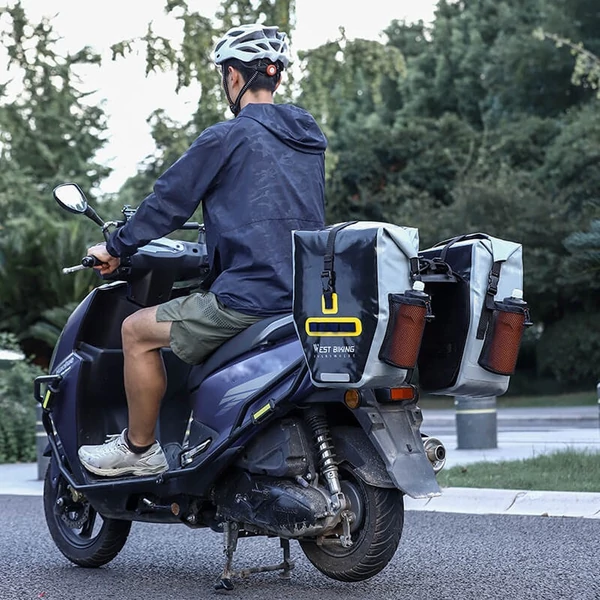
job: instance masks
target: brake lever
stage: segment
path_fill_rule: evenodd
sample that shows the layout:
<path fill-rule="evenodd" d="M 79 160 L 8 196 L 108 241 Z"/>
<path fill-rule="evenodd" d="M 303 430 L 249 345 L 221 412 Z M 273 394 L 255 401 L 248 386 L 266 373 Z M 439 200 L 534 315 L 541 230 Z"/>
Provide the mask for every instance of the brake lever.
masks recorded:
<path fill-rule="evenodd" d="M 105 222 L 102 228 L 102 232 L 104 237 L 106 241 L 108 241 L 110 237 L 110 233 L 109 229 L 112 227 L 118 228 L 123 226 L 124 224 L 125 226 L 126 221 L 118 220 L 120 221 L 111 221 Z"/>

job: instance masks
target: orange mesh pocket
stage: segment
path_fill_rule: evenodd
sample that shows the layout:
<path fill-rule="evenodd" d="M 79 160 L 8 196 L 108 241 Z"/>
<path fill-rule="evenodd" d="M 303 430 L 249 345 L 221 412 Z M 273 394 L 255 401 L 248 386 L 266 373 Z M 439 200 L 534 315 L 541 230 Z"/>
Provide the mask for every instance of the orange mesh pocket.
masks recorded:
<path fill-rule="evenodd" d="M 522 309 L 510 307 L 497 303 L 498 308 L 493 311 L 490 327 L 483 346 L 479 361 L 480 366 L 491 372 L 502 375 L 510 375 L 514 374 L 521 342 L 526 323 L 526 314 Z"/>
<path fill-rule="evenodd" d="M 383 361 L 398 368 L 409 369 L 415 368 L 420 348 L 426 321 L 430 313 L 427 301 L 415 298 L 409 298 L 403 295 L 390 295 L 390 317 L 379 357 Z"/>

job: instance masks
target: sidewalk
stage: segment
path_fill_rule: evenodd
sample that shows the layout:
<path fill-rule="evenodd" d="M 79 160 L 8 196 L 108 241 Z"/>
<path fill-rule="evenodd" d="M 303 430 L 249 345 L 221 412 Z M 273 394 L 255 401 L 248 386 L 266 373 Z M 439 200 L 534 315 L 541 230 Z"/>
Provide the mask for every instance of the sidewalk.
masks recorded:
<path fill-rule="evenodd" d="M 578 407 L 512 408 L 498 408 L 497 419 L 497 448 L 474 450 L 457 449 L 457 441 L 454 410 L 438 410 L 424 409 L 422 431 L 441 440 L 447 449 L 446 468 L 484 461 L 495 462 L 525 459 L 566 449 L 597 452 L 600 461 L 600 443 L 599 410 L 596 406 Z M 427 500 L 415 500 L 407 497 L 404 504 L 408 510 L 420 510 L 477 514 L 509 514 L 582 517 L 600 519 L 600 493 L 557 492 L 460 488 L 445 488 L 442 496 Z"/>
<path fill-rule="evenodd" d="M 423 433 L 439 438 L 445 445 L 447 452 L 446 468 L 475 462 L 488 461 L 492 462 L 522 459 L 569 448 L 597 452 L 600 461 L 600 432 L 597 406 L 567 408 L 522 408 L 498 409 L 498 448 L 482 450 L 457 450 L 454 410 L 424 410 Z M 445 488 L 441 496 L 427 500 L 416 500 L 406 497 L 405 506 L 407 510 L 419 510 L 476 514 L 495 514 L 565 516 L 600 519 L 600 493 L 554 492 L 460 488 Z M 0 464 L 0 494 L 42 496 L 43 482 L 37 480 L 37 464 Z"/>
<path fill-rule="evenodd" d="M 600 451 L 599 409 L 595 406 L 584 406 L 580 407 L 516 408 L 498 408 L 497 419 L 497 449 L 461 450 L 457 448 L 457 441 L 454 410 L 423 410 L 423 423 L 420 430 L 426 434 L 439 438 L 445 445 L 447 452 L 446 468 L 475 462 L 513 460 L 524 459 L 569 448 L 584 451 Z"/>

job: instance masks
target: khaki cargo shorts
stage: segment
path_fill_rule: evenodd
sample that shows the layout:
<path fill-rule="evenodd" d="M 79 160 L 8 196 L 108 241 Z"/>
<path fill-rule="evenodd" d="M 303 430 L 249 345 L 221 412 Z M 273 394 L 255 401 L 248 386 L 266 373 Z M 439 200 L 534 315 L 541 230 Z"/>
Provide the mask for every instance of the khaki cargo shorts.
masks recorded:
<path fill-rule="evenodd" d="M 259 321 L 261 317 L 247 315 L 228 308 L 221 304 L 212 292 L 201 292 L 177 298 L 158 306 L 156 316 L 158 322 L 172 322 L 170 337 L 172 351 L 183 361 L 190 364 L 198 364 L 204 361 L 206 357 L 226 341 L 251 325 Z"/>

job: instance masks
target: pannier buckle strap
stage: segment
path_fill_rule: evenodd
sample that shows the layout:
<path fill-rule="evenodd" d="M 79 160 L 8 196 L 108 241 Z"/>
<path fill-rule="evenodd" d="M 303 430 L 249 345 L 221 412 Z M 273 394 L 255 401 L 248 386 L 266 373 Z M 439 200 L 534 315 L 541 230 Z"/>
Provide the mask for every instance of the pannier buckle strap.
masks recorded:
<path fill-rule="evenodd" d="M 484 339 L 486 334 L 487 330 L 495 304 L 495 297 L 498 291 L 498 287 L 501 269 L 503 261 L 495 261 L 493 264 L 488 277 L 488 286 L 486 292 L 484 304 L 477 329 L 476 338 L 480 340 Z"/>
<path fill-rule="evenodd" d="M 418 256 L 410 258 L 410 275 L 413 282 L 421 280 L 421 271 L 420 258 Z"/>
<path fill-rule="evenodd" d="M 489 274 L 488 281 L 488 287 L 487 294 L 494 296 L 496 295 L 498 290 L 499 276 L 499 272 L 497 273 L 492 270 Z"/>
<path fill-rule="evenodd" d="M 335 278 L 334 273 L 330 270 L 324 270 L 321 274 L 322 286 L 324 294 L 333 292 L 335 282 L 334 279 Z"/>
<path fill-rule="evenodd" d="M 324 305 L 325 310 L 333 310 L 333 295 L 335 292 L 335 273 L 330 270 L 324 270 L 321 274 L 322 286 Z"/>
<path fill-rule="evenodd" d="M 334 267 L 335 245 L 335 239 L 338 232 L 342 229 L 356 223 L 356 221 L 350 221 L 336 225 L 330 230 L 328 234 L 322 272 L 321 276 L 325 310 L 333 310 L 333 295 L 335 292 L 335 271 Z"/>

